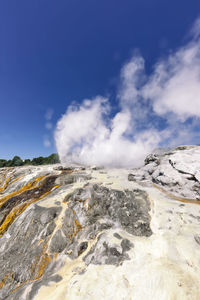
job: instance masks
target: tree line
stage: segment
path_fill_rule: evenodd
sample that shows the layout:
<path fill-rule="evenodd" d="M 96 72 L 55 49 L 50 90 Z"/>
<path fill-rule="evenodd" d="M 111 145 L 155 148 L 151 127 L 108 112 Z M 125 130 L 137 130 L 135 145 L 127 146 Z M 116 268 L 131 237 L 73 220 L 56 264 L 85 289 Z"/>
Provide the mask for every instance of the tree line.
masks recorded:
<path fill-rule="evenodd" d="M 23 160 L 18 156 L 14 156 L 12 160 L 10 160 L 0 159 L 0 168 L 5 167 L 11 167 L 29 165 L 43 165 L 59 163 L 60 162 L 59 159 L 58 154 L 54 153 L 47 157 L 42 157 L 42 156 L 31 159 L 27 159 Z"/>

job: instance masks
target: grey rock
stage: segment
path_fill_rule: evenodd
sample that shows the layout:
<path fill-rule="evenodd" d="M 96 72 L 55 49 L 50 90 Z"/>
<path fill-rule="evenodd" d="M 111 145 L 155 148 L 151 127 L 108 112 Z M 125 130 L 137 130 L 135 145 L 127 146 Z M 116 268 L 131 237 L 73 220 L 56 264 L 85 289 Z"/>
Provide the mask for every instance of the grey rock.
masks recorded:
<path fill-rule="evenodd" d="M 140 183 L 145 182 L 150 182 L 154 183 L 159 186 L 163 187 L 167 192 L 174 193 L 175 196 L 192 199 L 200 200 L 200 146 L 181 146 L 167 152 L 160 151 L 159 153 L 150 155 L 145 159 L 145 163 L 144 167 L 135 170 L 132 174 L 128 176 L 128 180 L 133 180 Z"/>
<path fill-rule="evenodd" d="M 127 239 L 123 239 L 121 243 L 121 245 L 123 252 L 129 251 L 130 249 L 134 247 L 133 243 L 132 243 Z"/>
<path fill-rule="evenodd" d="M 45 249 L 48 237 L 53 231 L 55 227 L 54 219 L 58 216 L 61 209 L 57 207 L 46 208 L 36 205 L 25 214 L 17 222 L 12 224 L 8 230 L 8 234 L 13 238 L 7 240 L 5 236 L 0 238 L 0 257 L 1 279 L 8 276 L 7 284 L 3 286 L 0 292 L 0 299 L 5 299 L 10 293 L 13 290 L 19 285 L 28 282 L 41 275 L 40 267 L 42 264 L 42 260 L 45 260 Z M 45 223 L 43 220 L 43 216 L 45 216 Z M 13 297 L 15 297 L 15 293 L 13 293 Z M 43 242 L 40 242 L 41 238 Z"/>
<path fill-rule="evenodd" d="M 189 198 L 186 202 L 200 199 L 200 147 L 191 147 L 183 146 L 172 150 L 158 151 L 147 157 L 144 166 L 139 169 L 133 169 L 129 175 L 126 169 L 119 175 L 115 171 L 86 168 L 76 166 L 64 168 L 60 166 L 30 167 L 0 169 L 0 180 L 1 184 L 0 199 L 2 200 L 0 208 L 0 296 L 0 300 L 28 299 L 33 300 L 41 287 L 47 286 L 54 282 L 59 283 L 62 279 L 58 272 L 66 262 L 75 266 L 72 273 L 76 276 L 73 285 L 78 281 L 79 275 L 83 275 L 88 272 L 88 265 L 109 265 L 113 268 L 124 264 L 123 267 L 130 264 L 123 263 L 130 260 L 133 264 L 139 244 L 144 242 L 150 245 L 152 232 L 150 211 L 156 219 L 158 210 L 163 217 L 157 220 L 162 223 L 155 231 L 153 240 L 160 229 L 165 232 L 165 222 L 168 231 L 175 236 L 173 229 L 174 217 L 180 224 L 180 229 L 188 224 L 198 226 L 200 219 L 199 215 L 193 210 L 187 214 L 188 204 L 174 205 L 173 209 L 166 207 L 162 213 L 159 211 L 163 206 L 155 205 L 151 195 L 161 195 L 152 188 L 159 188 L 166 195 Z M 118 183 L 124 174 L 128 177 L 118 189 L 113 189 L 109 182 L 115 183 L 116 177 Z M 192 234 L 197 250 L 200 243 L 200 238 L 196 232 Z M 32 186 L 34 179 L 45 176 L 38 184 Z M 5 181 L 8 177 L 11 183 L 6 186 Z M 29 188 L 19 190 L 28 184 L 30 184 Z M 155 203 L 159 203 L 159 196 Z M 162 202 L 166 199 L 164 195 Z M 22 175 L 22 179 L 17 178 Z M 176 208 L 180 212 L 175 212 Z M 167 214 L 166 219 L 163 214 Z"/>
<path fill-rule="evenodd" d="M 198 245 L 199 244 L 200 246 L 200 236 L 196 235 L 195 234 L 194 238 Z"/>
<path fill-rule="evenodd" d="M 50 249 L 52 253 L 59 253 L 63 251 L 66 247 L 68 243 L 67 244 L 67 240 L 66 238 L 62 232 L 63 231 L 59 230 L 53 235 L 50 246 Z"/>
<path fill-rule="evenodd" d="M 131 181 L 136 181 L 135 176 L 135 175 L 130 173 L 128 176 L 128 180 Z"/>
<path fill-rule="evenodd" d="M 115 233 L 112 235 L 118 239 L 122 239 L 122 237 L 117 233 Z"/>
<path fill-rule="evenodd" d="M 122 246 L 114 245 L 110 245 L 105 236 L 103 234 L 98 237 L 98 241 L 97 242 L 87 254 L 84 258 L 84 260 L 87 265 L 92 264 L 102 265 L 103 264 L 111 265 L 115 265 L 117 266 L 123 263 L 123 261 L 128 260 L 130 259 L 127 253 L 126 252 L 131 249 L 127 247 L 122 248 Z"/>
<path fill-rule="evenodd" d="M 101 226 L 98 221 L 102 219 L 107 220 L 106 223 L 110 223 L 109 227 L 114 226 L 115 222 L 121 224 L 122 228 L 128 232 L 135 235 L 139 235 L 150 236 L 152 233 L 150 227 L 150 217 L 149 213 L 150 209 L 150 204 L 148 200 L 147 195 L 144 191 L 140 190 L 126 191 L 120 191 L 106 188 L 106 187 L 95 185 L 90 185 L 83 189 L 78 189 L 71 197 L 72 200 L 69 204 L 69 209 L 73 210 L 78 220 L 78 221 L 82 220 L 82 226 L 85 227 L 94 224 L 97 226 L 92 229 L 97 232 Z M 88 195 L 90 196 L 88 203 L 90 209 L 86 209 L 83 204 Z M 68 221 L 72 216 L 71 211 L 67 211 L 68 217 L 67 215 Z M 137 222 L 140 220 L 144 221 L 140 223 Z M 136 229 L 135 224 L 138 224 L 137 228 Z"/>

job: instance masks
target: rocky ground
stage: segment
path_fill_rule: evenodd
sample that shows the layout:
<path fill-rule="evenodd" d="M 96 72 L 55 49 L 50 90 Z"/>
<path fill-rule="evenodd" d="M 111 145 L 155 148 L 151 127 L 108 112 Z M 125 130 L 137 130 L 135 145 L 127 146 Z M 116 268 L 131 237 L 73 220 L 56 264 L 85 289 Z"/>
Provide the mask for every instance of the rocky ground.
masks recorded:
<path fill-rule="evenodd" d="M 187 146 L 168 151 L 158 151 L 146 158 L 144 167 L 137 169 L 113 169 L 74 167 L 51 166 L 6 168 L 0 170 L 0 299 L 70 300 L 81 299 L 88 300 L 92 299 L 127 300 L 131 299 L 160 300 L 200 300 L 200 153 L 200 147 Z"/>

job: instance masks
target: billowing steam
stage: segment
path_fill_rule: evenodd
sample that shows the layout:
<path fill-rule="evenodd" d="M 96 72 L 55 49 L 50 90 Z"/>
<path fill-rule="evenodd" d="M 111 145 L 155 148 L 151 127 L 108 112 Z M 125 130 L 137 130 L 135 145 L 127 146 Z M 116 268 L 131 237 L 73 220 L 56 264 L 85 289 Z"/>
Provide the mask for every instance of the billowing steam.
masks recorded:
<path fill-rule="evenodd" d="M 62 163 L 67 163 L 72 162 L 81 164 L 106 166 L 113 167 L 136 167 L 143 163 L 144 157 L 154 149 L 160 146 L 174 146 L 180 144 L 184 144 L 199 143 L 200 134 L 200 20 L 197 20 L 192 30 L 192 37 L 190 42 L 176 51 L 167 58 L 159 61 L 154 67 L 153 73 L 147 76 L 145 73 L 145 64 L 144 59 L 140 56 L 133 56 L 129 62 L 122 67 L 119 88 L 117 96 L 119 107 L 119 111 L 114 117 L 110 117 L 112 110 L 109 99 L 99 96 L 93 99 L 87 99 L 83 101 L 81 105 L 73 105 L 69 106 L 66 112 L 57 123 L 57 127 L 55 133 L 55 138 L 57 149 Z"/>

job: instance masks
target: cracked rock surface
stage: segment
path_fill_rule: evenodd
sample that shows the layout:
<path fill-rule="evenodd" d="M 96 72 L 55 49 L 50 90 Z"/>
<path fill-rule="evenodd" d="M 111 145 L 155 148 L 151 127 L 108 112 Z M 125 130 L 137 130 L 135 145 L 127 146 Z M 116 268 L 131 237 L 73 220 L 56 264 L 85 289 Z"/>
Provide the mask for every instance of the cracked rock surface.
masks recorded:
<path fill-rule="evenodd" d="M 92 299 L 124 299 L 167 300 L 182 299 L 199 300 L 200 290 L 200 182 L 200 146 L 184 146 L 171 150 L 155 152 L 145 159 L 144 166 L 139 169 L 104 169 L 96 167 L 67 166 L 55 165 L 34 167 L 0 168 L 0 300 L 29 299 L 45 300 Z"/>
<path fill-rule="evenodd" d="M 129 180 L 136 181 L 143 181 L 143 182 L 151 180 L 154 183 L 177 196 L 182 197 L 200 200 L 200 191 L 199 187 L 200 183 L 200 146 L 182 146 L 170 151 L 165 152 L 161 154 L 152 154 L 148 156 L 145 160 L 145 166 L 129 174 Z"/>

